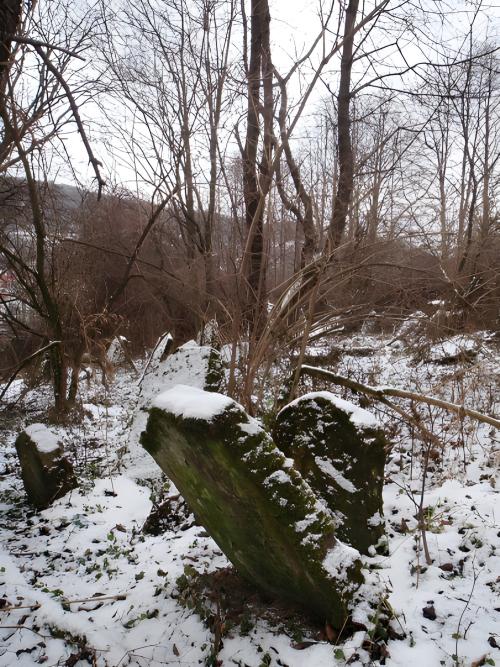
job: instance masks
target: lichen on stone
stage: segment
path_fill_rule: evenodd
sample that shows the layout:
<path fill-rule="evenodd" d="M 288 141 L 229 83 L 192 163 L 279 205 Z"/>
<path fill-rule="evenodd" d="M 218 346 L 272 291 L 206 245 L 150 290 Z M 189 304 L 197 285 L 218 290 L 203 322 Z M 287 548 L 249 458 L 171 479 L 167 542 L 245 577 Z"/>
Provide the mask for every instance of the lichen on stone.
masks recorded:
<path fill-rule="evenodd" d="M 273 432 L 274 440 L 283 452 L 294 460 L 294 464 L 319 498 L 321 498 L 337 519 L 336 533 L 339 539 L 367 555 L 384 534 L 382 493 L 385 459 L 385 437 L 372 414 L 328 392 L 318 392 L 303 396 L 282 409 L 276 419 Z"/>

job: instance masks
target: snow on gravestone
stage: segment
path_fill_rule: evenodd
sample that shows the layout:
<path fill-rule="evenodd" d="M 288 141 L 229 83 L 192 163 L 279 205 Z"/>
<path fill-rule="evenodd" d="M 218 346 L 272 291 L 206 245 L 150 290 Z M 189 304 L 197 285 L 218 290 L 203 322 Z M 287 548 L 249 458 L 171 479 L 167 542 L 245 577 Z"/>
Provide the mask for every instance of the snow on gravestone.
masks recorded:
<path fill-rule="evenodd" d="M 63 447 L 53 432 L 42 424 L 33 424 L 20 433 L 15 443 L 20 462 L 23 482 L 29 501 L 39 509 L 43 509 L 49 506 L 54 500 L 63 496 L 78 485 L 77 484 L 72 465 L 64 455 Z"/>
<path fill-rule="evenodd" d="M 375 417 L 365 410 L 328 392 L 324 391 L 304 395 L 283 408 L 277 416 L 273 433 L 274 440 L 283 453 L 294 460 L 294 465 L 315 492 L 333 512 L 337 520 L 336 533 L 340 539 L 363 553 L 368 554 L 371 546 L 376 544 L 384 534 L 383 507 L 382 495 L 385 460 L 385 437 Z"/>
<path fill-rule="evenodd" d="M 146 477 L 157 474 L 157 466 L 151 466 L 152 461 L 145 460 L 144 451 L 138 447 L 141 432 L 145 429 L 148 416 L 148 411 L 152 404 L 153 399 L 161 392 L 171 388 L 178 384 L 184 384 L 209 391 L 217 391 L 221 389 L 224 379 L 224 371 L 220 353 L 210 346 L 200 346 L 194 341 L 189 341 L 164 358 L 162 351 L 166 344 L 157 345 L 144 375 L 141 380 L 138 401 L 138 407 L 132 423 L 129 441 L 130 463 L 127 467 L 138 477 Z"/>
<path fill-rule="evenodd" d="M 359 552 L 334 538 L 335 526 L 331 514 L 316 497 L 309 486 L 255 420 L 247 415 L 241 406 L 227 396 L 181 385 L 159 395 L 154 401 L 146 430 L 141 439 L 143 445 L 166 474 L 171 478 L 202 524 L 242 575 L 265 592 L 273 594 L 304 607 L 316 617 L 340 629 L 347 618 L 349 602 L 363 582 Z"/>

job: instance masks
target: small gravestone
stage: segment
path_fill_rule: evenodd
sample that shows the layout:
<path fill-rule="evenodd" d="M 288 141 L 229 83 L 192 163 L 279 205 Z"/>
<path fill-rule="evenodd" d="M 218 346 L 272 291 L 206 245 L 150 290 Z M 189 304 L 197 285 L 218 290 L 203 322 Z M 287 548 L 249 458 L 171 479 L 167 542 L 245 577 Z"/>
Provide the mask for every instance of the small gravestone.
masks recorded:
<path fill-rule="evenodd" d="M 125 352 L 125 347 L 128 341 L 125 337 L 121 336 L 115 336 L 111 341 L 106 351 L 105 356 L 106 362 L 111 365 L 116 367 L 124 363 L 126 359 Z"/>
<path fill-rule="evenodd" d="M 63 496 L 77 486 L 72 464 L 64 455 L 63 447 L 53 432 L 42 424 L 33 424 L 25 429 L 18 437 L 15 443 L 20 462 L 23 482 L 29 501 L 39 509 L 43 509 L 49 506 L 54 500 Z"/>
<path fill-rule="evenodd" d="M 316 494 L 322 499 L 335 515 L 337 522 L 336 535 L 343 541 L 366 555 L 384 534 L 382 493 L 385 461 L 385 438 L 374 416 L 370 413 L 328 392 L 315 392 L 301 397 L 282 409 L 277 417 L 273 433 L 274 440 L 279 448 L 294 461 L 294 465 Z"/>
<path fill-rule="evenodd" d="M 150 407 L 151 400 L 161 392 L 178 384 L 185 384 L 209 391 L 216 391 L 220 390 L 224 381 L 224 368 L 220 353 L 215 349 L 209 346 L 200 346 L 194 341 L 188 341 L 174 352 L 170 352 L 160 360 L 153 360 L 141 381 L 140 399 L 146 407 Z"/>
<path fill-rule="evenodd" d="M 436 342 L 430 348 L 426 357 L 425 361 L 441 365 L 450 365 L 467 362 L 471 363 L 478 355 L 480 348 L 479 341 L 470 336 L 458 335 L 453 337 Z"/>
<path fill-rule="evenodd" d="M 265 592 L 302 606 L 320 620 L 339 629 L 346 620 L 350 601 L 363 582 L 359 553 L 336 539 L 334 522 L 330 513 L 318 499 L 299 473 L 255 420 L 248 416 L 241 406 L 226 396 L 180 385 L 159 395 L 153 403 L 146 430 L 141 439 L 143 445 L 174 483 L 197 517 L 242 576 Z"/>

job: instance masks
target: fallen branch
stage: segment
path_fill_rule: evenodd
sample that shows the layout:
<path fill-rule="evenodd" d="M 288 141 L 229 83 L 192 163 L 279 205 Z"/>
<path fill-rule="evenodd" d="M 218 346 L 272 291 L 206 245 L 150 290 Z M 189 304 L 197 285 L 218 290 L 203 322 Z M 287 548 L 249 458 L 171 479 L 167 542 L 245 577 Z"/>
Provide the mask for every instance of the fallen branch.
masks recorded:
<path fill-rule="evenodd" d="M 347 388 L 355 392 L 369 396 L 387 404 L 387 397 L 394 397 L 408 399 L 413 401 L 435 406 L 456 414 L 461 417 L 467 416 L 480 422 L 489 424 L 500 431 L 500 420 L 467 407 L 440 399 L 415 392 L 388 386 L 378 387 L 372 387 L 352 380 L 323 369 L 307 365 L 303 365 L 300 370 L 301 375 L 305 374 L 327 380 L 333 383 Z"/>
<path fill-rule="evenodd" d="M 101 596 L 97 596 L 89 598 L 73 599 L 71 600 L 62 598 L 60 602 L 64 605 L 69 605 L 78 603 L 97 602 L 108 600 L 118 601 L 125 600 L 127 596 L 124 594 L 116 594 L 118 595 Z M 34 610 L 38 609 L 43 605 L 40 603 L 35 603 L 30 605 L 16 605 L 0 608 L 0 612 L 8 612 L 18 610 L 27 609 Z"/>
<path fill-rule="evenodd" d="M 14 630 L 14 631 L 22 629 L 27 630 L 28 630 L 38 635 L 43 638 L 47 638 L 47 636 L 42 634 L 33 628 L 29 627 L 30 626 L 18 625 L 0 625 L 0 629 Z M 10 634 L 9 639 L 11 635 Z"/>

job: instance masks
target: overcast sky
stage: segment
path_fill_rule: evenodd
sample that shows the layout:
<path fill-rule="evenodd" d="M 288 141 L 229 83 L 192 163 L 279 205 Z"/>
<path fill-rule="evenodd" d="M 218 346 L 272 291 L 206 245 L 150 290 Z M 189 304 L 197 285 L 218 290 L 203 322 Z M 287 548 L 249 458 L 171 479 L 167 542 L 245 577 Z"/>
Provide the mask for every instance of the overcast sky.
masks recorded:
<path fill-rule="evenodd" d="M 400 47 L 408 64 L 423 62 L 430 57 L 432 44 L 438 43 L 440 51 L 457 48 L 463 41 L 472 20 L 474 41 L 479 42 L 486 40 L 498 45 L 500 30 L 500 5 L 489 2 L 484 2 L 480 13 L 476 13 L 476 2 L 450 2 L 445 17 L 430 13 L 426 25 L 417 20 L 411 31 L 407 31 L 401 39 Z M 272 52 L 273 62 L 282 73 L 286 73 L 294 59 L 306 51 L 320 28 L 319 4 L 297 0 L 270 0 Z M 110 131 L 101 113 L 92 104 L 82 109 L 82 114 L 88 123 L 95 153 L 103 162 L 106 177 L 133 190 L 135 177 L 134 167 L 129 158 L 121 159 L 111 155 L 104 141 L 110 138 Z M 384 62 L 377 64 L 376 68 L 368 67 L 368 60 L 361 60 L 355 68 L 354 80 L 367 79 L 403 66 L 404 62 L 397 48 L 392 47 L 384 52 Z M 394 18 L 403 12 L 396 0 L 388 5 L 395 10 L 383 18 L 369 48 L 380 47 L 384 40 L 391 43 L 397 35 L 402 35 L 402 24 Z M 77 135 L 68 136 L 65 141 L 75 169 L 85 183 L 93 176 L 86 163 L 86 158 Z M 297 132 L 298 137 L 308 134 L 308 124 L 313 125 L 318 102 L 328 93 L 324 83 L 320 82 L 310 99 Z M 297 101 L 309 80 L 320 55 L 319 51 L 313 58 L 309 66 L 304 66 L 300 77 L 296 77 L 290 87 L 289 96 Z M 332 90 L 336 89 L 336 74 L 339 64 L 338 58 L 333 58 L 325 72 L 324 81 L 331 83 Z M 406 74 L 403 80 L 396 77 L 384 80 L 388 84 L 401 89 L 415 79 L 414 74 Z M 72 180 L 67 168 L 62 164 L 56 179 L 67 182 Z M 446 7 L 445 3 L 437 3 L 432 0 L 422 0 L 421 4 L 427 8 Z M 114 102 L 107 107 L 119 113 Z M 372 4 L 360 3 L 368 12 Z"/>

